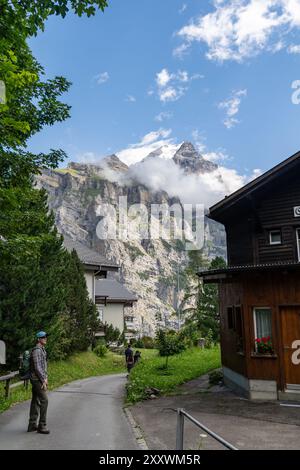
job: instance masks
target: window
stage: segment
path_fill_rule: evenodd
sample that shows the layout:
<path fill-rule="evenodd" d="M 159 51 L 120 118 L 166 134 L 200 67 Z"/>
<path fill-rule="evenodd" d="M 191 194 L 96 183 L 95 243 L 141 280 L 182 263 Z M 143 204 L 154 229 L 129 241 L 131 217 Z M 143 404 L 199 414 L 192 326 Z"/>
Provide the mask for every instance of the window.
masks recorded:
<path fill-rule="evenodd" d="M 97 312 L 98 316 L 98 318 L 103 324 L 103 307 L 99 305 L 96 305 Z"/>
<path fill-rule="evenodd" d="M 272 337 L 272 320 L 271 309 L 269 308 L 254 308 L 254 325 L 255 339 L 256 339 L 264 337 Z"/>
<path fill-rule="evenodd" d="M 297 249 L 298 261 L 300 261 L 300 228 L 299 228 L 297 230 L 296 228 L 296 233 Z"/>
<path fill-rule="evenodd" d="M 236 330 L 237 346 L 237 351 L 240 352 L 244 352 L 244 340 L 243 327 L 243 323 L 242 310 L 240 306 L 236 306 L 235 309 L 235 326 Z"/>
<path fill-rule="evenodd" d="M 269 232 L 269 239 L 270 245 L 277 245 L 282 243 L 281 235 L 281 231 L 279 230 L 273 230 Z"/>
<path fill-rule="evenodd" d="M 228 329 L 234 329 L 234 322 L 233 307 L 227 307 L 227 315 Z"/>
<path fill-rule="evenodd" d="M 134 321 L 134 317 L 132 316 L 126 316 L 125 319 L 126 322 L 133 323 Z"/>

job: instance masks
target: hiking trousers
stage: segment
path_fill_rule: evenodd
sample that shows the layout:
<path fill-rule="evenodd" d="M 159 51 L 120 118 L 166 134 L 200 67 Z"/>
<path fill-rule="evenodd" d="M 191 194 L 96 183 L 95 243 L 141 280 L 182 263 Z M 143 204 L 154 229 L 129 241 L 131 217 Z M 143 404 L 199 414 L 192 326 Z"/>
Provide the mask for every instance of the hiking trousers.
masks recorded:
<path fill-rule="evenodd" d="M 47 392 L 42 389 L 42 383 L 38 380 L 31 380 L 32 388 L 32 397 L 30 409 L 30 413 L 29 424 L 32 425 L 37 425 L 37 423 L 39 427 L 46 427 L 47 419 L 47 415 L 48 401 Z M 39 425 L 38 422 L 38 417 L 39 419 Z"/>

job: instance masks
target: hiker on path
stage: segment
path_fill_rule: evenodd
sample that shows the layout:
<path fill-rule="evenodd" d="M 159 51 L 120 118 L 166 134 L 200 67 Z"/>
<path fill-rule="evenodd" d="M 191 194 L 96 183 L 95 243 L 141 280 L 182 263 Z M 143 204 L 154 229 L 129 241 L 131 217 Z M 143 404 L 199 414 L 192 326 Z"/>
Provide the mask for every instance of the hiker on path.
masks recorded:
<path fill-rule="evenodd" d="M 28 428 L 28 432 L 36 431 L 42 434 L 49 434 L 50 432 L 47 428 L 47 413 L 48 403 L 47 390 L 48 386 L 47 363 L 47 354 L 45 348 L 47 341 L 47 332 L 41 331 L 36 334 L 37 342 L 36 346 L 32 349 L 30 357 L 30 379 L 32 386 L 32 397 L 30 409 L 30 415 Z M 37 422 L 39 417 L 39 423 Z"/>
<path fill-rule="evenodd" d="M 133 351 L 130 344 L 129 343 L 125 351 L 125 355 L 126 365 L 128 373 L 129 375 L 130 371 L 134 365 L 134 362 Z"/>
<path fill-rule="evenodd" d="M 140 351 L 136 351 L 134 355 L 134 365 L 136 365 L 139 361 L 141 359 L 141 355 Z"/>

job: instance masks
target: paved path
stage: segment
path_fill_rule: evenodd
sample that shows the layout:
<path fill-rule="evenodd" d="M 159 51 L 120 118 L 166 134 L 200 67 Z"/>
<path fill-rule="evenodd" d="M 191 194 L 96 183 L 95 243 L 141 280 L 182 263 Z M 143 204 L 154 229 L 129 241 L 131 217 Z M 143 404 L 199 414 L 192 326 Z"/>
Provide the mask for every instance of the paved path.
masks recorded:
<path fill-rule="evenodd" d="M 30 402 L 24 402 L 13 407 L 0 415 L 0 450 L 7 449 L 80 449 L 111 450 L 109 449 L 128 450 L 137 449 L 138 447 L 130 426 L 122 410 L 126 374 L 119 374 L 109 376 L 95 377 L 71 383 L 49 393 L 48 424 L 51 434 L 47 435 L 26 432 L 27 428 Z"/>
<path fill-rule="evenodd" d="M 181 407 L 209 428 L 224 438 L 239 449 L 284 450 L 282 449 L 300 450 L 300 408 L 280 406 L 280 402 L 257 402 L 244 399 L 232 393 L 225 387 L 216 386 L 209 387 L 207 375 L 178 387 L 178 395 L 158 398 L 139 403 L 130 408 L 132 415 L 139 426 L 150 449 L 161 450 L 170 450 L 175 449 L 177 416 L 175 410 Z M 221 445 L 191 423 L 185 420 L 184 431 L 184 450 L 210 450 L 225 449 Z"/>

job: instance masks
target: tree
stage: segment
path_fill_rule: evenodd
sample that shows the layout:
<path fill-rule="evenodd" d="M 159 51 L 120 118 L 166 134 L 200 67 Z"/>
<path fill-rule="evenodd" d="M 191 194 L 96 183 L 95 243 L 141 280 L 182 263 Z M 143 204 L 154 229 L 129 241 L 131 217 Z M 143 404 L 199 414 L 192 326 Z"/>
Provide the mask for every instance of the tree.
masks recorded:
<path fill-rule="evenodd" d="M 111 343 L 116 342 L 120 339 L 121 333 L 119 329 L 118 328 L 114 328 L 112 324 L 108 325 L 106 322 L 104 326 L 105 340 L 107 344 Z"/>
<path fill-rule="evenodd" d="M 22 0 L 0 0 L 0 16 L 5 16 L 6 21 L 13 25 L 17 25 L 29 36 L 37 34 L 39 29 L 44 30 L 45 21 L 52 15 L 60 16 L 64 18 L 70 10 L 71 10 L 80 17 L 84 14 L 89 17 L 95 15 L 98 8 L 104 11 L 104 8 L 108 6 L 107 0 Z"/>
<path fill-rule="evenodd" d="M 98 7 L 102 9 L 107 5 L 105 0 L 92 1 L 66 0 L 0 0 L 0 79 L 5 83 L 6 101 L 0 104 L 0 336 L 7 344 L 8 367 L 16 366 L 18 354 L 33 344 L 35 330 L 44 329 L 49 332 L 49 351 L 53 358 L 61 358 L 76 349 L 81 350 L 87 346 L 90 331 L 95 325 L 95 308 L 88 299 L 83 273 L 78 259 L 63 249 L 62 240 L 54 226 L 54 216 L 48 211 L 46 191 L 35 189 L 33 177 L 44 168 L 56 168 L 66 155 L 62 149 L 51 150 L 48 154 L 33 154 L 27 150 L 27 140 L 47 125 L 53 125 L 68 118 L 70 114 L 70 107 L 59 99 L 68 89 L 71 83 L 59 76 L 49 80 L 43 80 L 44 70 L 33 56 L 26 42 L 29 36 L 37 33 L 38 29 L 43 29 L 46 19 L 53 14 L 64 17 L 70 8 L 78 15 L 92 16 Z"/>
<path fill-rule="evenodd" d="M 168 361 L 169 357 L 180 353 L 185 350 L 186 347 L 184 342 L 181 339 L 180 335 L 173 331 L 166 331 L 159 329 L 156 336 L 157 346 L 159 351 L 159 355 L 166 358 L 165 368 L 168 368 Z"/>
<path fill-rule="evenodd" d="M 185 303 L 191 303 L 195 304 L 186 308 L 183 311 L 186 317 L 186 325 L 192 324 L 201 334 L 204 337 L 211 336 L 212 341 L 219 341 L 219 324 L 220 320 L 219 316 L 218 295 L 218 288 L 216 284 L 208 284 L 204 285 L 196 274 L 197 271 L 194 271 L 193 279 L 191 283 L 191 287 L 185 298 Z M 226 267 L 226 263 L 224 259 L 220 257 L 216 257 L 209 265 L 209 269 L 220 269 Z"/>
<path fill-rule="evenodd" d="M 43 68 L 34 58 L 26 42 L 27 38 L 43 28 L 48 17 L 55 14 L 64 17 L 71 9 L 79 16 L 85 14 L 89 16 L 94 15 L 99 7 L 102 11 L 107 5 L 107 0 L 0 0 L 0 79 L 5 83 L 6 91 L 6 103 L 0 105 L 0 151 L 7 150 L 19 150 L 23 147 L 22 161 L 26 155 L 27 163 L 31 161 L 35 170 L 40 164 L 54 166 L 65 156 L 64 152 L 56 153 L 54 161 L 52 151 L 48 160 L 46 155 L 35 156 L 29 153 L 24 154 L 24 148 L 28 139 L 46 125 L 51 125 L 69 118 L 70 107 L 57 99 L 68 90 L 70 83 L 63 77 L 55 77 L 51 80 L 42 81 L 41 77 L 45 74 Z"/>
<path fill-rule="evenodd" d="M 0 338 L 6 342 L 8 366 L 17 365 L 18 355 L 34 343 L 34 332 L 42 329 L 50 333 L 48 345 L 49 355 L 52 359 L 60 359 L 77 350 L 85 350 L 90 343 L 90 333 L 98 328 L 95 307 L 89 299 L 81 264 L 75 252 L 70 254 L 63 248 L 62 237 L 58 235 L 54 225 L 53 214 L 49 214 L 46 193 L 29 187 L 27 191 L 19 192 L 16 206 L 9 204 L 0 213 L 0 224 L 2 236 L 0 244 Z"/>
<path fill-rule="evenodd" d="M 70 351 L 85 351 L 91 342 L 90 333 L 96 331 L 98 326 L 96 307 L 93 302 L 89 299 L 83 268 L 76 252 L 73 250 L 71 254 L 67 254 L 69 262 L 66 268 L 65 277 L 65 282 L 69 289 L 67 295 L 66 307 L 68 322 L 68 333 L 71 339 L 70 346 Z"/>

